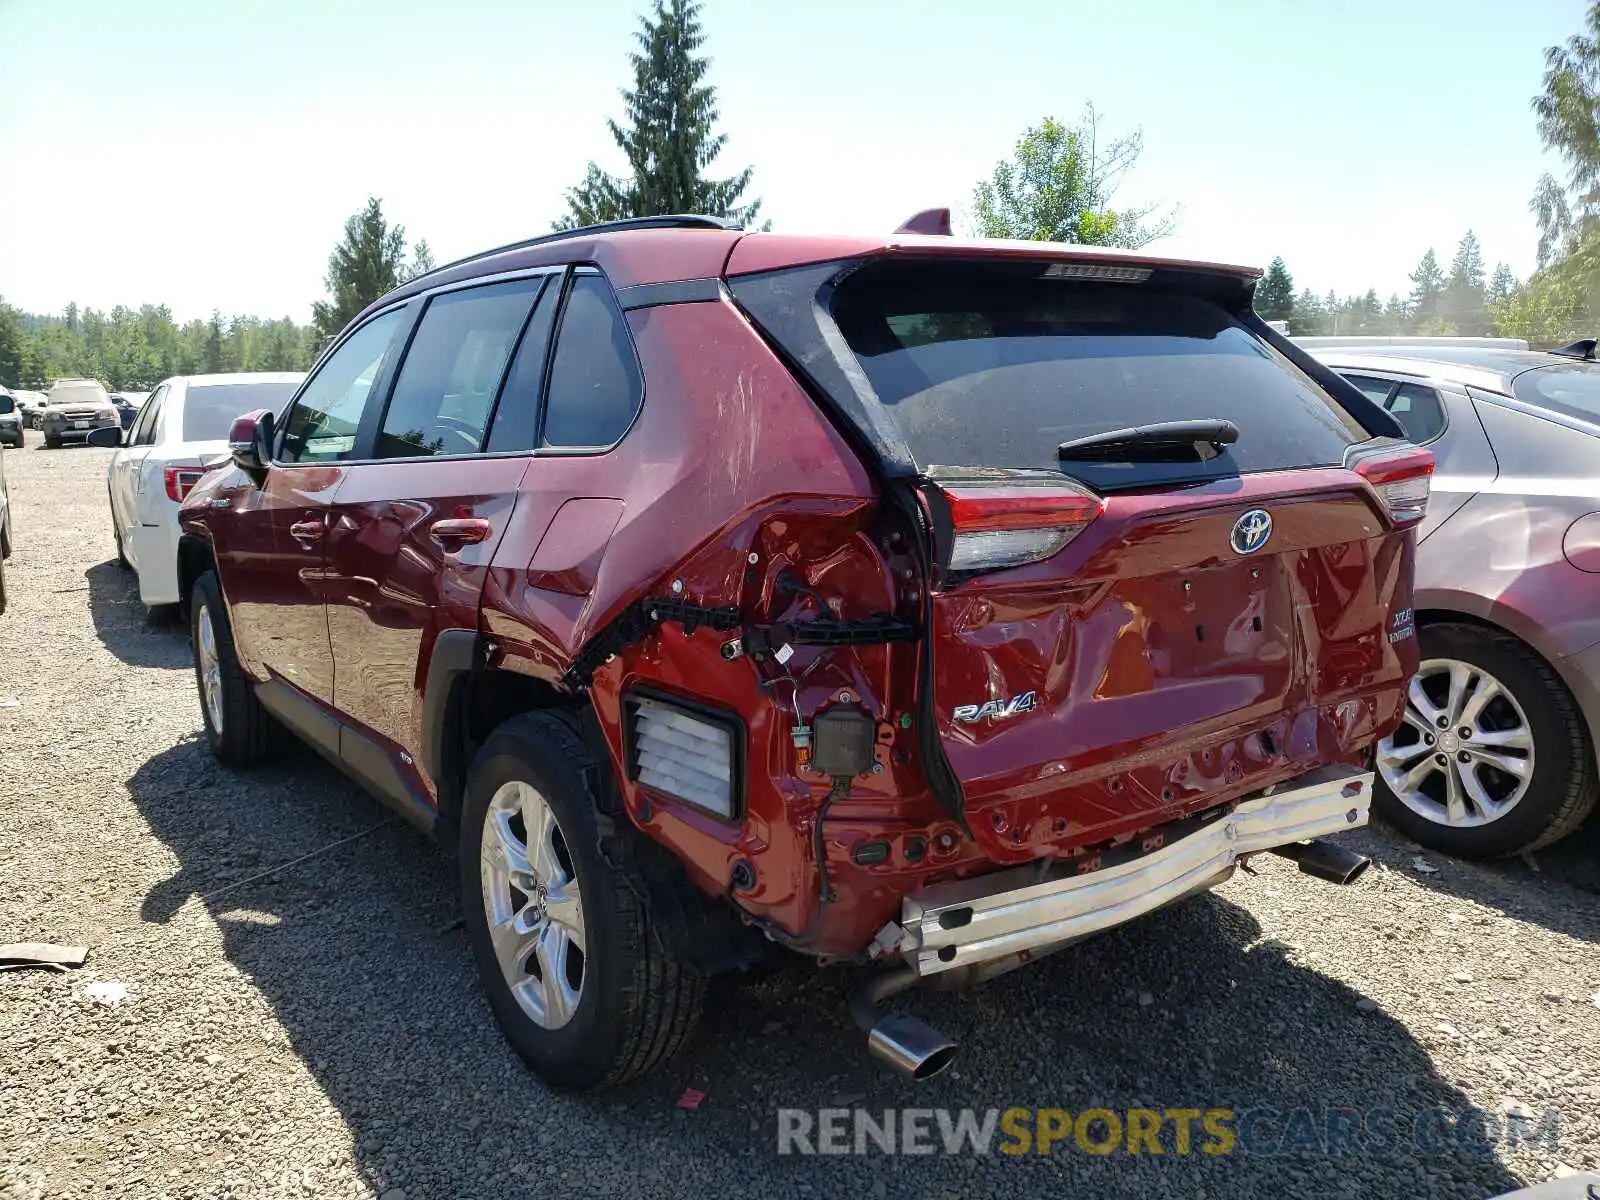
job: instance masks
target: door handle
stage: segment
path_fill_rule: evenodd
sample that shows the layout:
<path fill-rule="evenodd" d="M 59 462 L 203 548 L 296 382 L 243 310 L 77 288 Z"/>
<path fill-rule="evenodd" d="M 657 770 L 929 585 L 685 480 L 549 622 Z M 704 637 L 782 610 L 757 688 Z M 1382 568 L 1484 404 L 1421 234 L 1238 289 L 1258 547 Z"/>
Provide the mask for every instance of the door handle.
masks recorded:
<path fill-rule="evenodd" d="M 491 522 L 482 518 L 448 518 L 435 521 L 429 528 L 430 537 L 447 552 L 452 552 L 464 545 L 480 543 L 486 540 L 492 531 Z"/>
<path fill-rule="evenodd" d="M 301 542 L 307 542 L 319 540 L 323 534 L 323 522 L 319 519 L 314 520 L 305 520 L 291 524 L 289 531 L 292 537 Z"/>

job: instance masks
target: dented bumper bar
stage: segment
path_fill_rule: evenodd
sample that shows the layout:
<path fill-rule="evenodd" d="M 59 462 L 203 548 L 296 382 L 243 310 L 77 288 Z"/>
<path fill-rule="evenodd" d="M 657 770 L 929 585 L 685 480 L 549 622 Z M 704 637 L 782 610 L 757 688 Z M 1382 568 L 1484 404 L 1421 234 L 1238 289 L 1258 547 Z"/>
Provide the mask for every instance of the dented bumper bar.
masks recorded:
<path fill-rule="evenodd" d="M 1225 882 L 1243 856 L 1365 825 L 1371 804 L 1372 772 L 1332 766 L 1281 784 L 1269 794 L 1247 800 L 1176 841 L 1126 862 L 1084 874 L 1062 870 L 1041 880 L 1035 866 L 930 887 L 904 899 L 898 933 L 892 923 L 877 939 L 879 950 L 898 950 L 919 977 L 1009 959 L 1016 962 L 1130 920 L 1190 894 Z"/>

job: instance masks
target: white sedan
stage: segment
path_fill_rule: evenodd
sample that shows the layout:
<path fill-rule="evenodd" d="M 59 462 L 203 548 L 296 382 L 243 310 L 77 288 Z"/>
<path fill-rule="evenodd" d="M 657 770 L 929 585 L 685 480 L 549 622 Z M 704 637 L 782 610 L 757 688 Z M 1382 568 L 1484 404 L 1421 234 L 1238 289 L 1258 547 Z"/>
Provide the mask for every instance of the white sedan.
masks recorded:
<path fill-rule="evenodd" d="M 147 606 L 177 603 L 180 597 L 177 572 L 178 514 L 182 500 L 208 469 L 205 464 L 219 460 L 228 453 L 227 436 L 235 417 L 258 408 L 281 412 L 304 377 L 302 373 L 237 373 L 172 377 L 162 382 L 145 402 L 131 428 L 123 433 L 108 470 L 108 490 L 118 561 L 137 572 L 140 600 Z M 114 431 L 102 430 L 90 441 L 104 445 Z"/>

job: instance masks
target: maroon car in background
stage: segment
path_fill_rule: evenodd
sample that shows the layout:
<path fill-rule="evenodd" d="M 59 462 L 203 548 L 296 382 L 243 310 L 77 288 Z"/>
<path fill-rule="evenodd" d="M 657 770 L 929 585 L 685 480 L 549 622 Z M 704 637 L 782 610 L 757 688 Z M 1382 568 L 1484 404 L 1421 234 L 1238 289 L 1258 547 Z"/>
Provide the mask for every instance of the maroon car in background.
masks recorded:
<path fill-rule="evenodd" d="M 206 476 L 185 501 L 180 556 L 208 742 L 225 762 L 257 760 L 287 728 L 459 852 L 464 919 L 491 1005 L 517 1051 L 550 1083 L 588 1089 L 627 1080 L 676 1051 L 692 1028 L 707 976 L 747 965 L 775 946 L 863 968 L 851 1003 L 875 1054 L 914 1078 L 940 1070 L 954 1046 L 923 1023 L 875 1007 L 914 983 L 972 984 L 1226 879 L 1249 854 L 1277 850 L 1318 876 L 1349 882 L 1366 861 L 1321 837 L 1367 821 L 1372 746 L 1398 724 L 1417 654 L 1412 618 L 1413 529 L 1425 515 L 1433 457 L 1403 440 L 1394 418 L 1262 324 L 1250 310 L 1257 271 L 1073 246 L 964 241 L 942 236 L 807 237 L 745 232 L 709 218 L 667 216 L 570 231 L 475 256 L 408 282 L 355 319 L 279 416 L 255 413 L 235 426 L 234 465 Z"/>

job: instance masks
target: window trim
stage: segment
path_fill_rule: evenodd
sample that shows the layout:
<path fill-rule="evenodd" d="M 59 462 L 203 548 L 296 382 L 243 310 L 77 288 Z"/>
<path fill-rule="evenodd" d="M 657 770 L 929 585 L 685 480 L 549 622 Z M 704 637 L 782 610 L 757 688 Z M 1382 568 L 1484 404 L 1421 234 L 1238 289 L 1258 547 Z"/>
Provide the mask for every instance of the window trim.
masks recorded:
<path fill-rule="evenodd" d="M 373 423 L 370 441 L 363 441 L 359 431 L 356 446 L 364 451 L 363 459 L 342 461 L 387 462 L 456 460 L 489 457 L 510 457 L 527 451 L 501 451 L 491 455 L 485 450 L 511 368 L 549 283 L 547 277 L 554 272 L 541 271 L 506 279 L 472 281 L 468 287 L 453 286 L 430 291 L 410 327 L 380 412 Z M 534 288 L 528 310 L 515 335 L 493 391 L 477 451 L 454 454 L 425 454 L 383 457 L 376 454 L 377 443 L 392 404 L 393 385 L 397 383 L 412 351 L 414 340 L 434 303 L 440 296 L 531 279 L 541 280 Z"/>
<path fill-rule="evenodd" d="M 1409 384 L 1432 392 L 1439 407 L 1442 421 L 1438 434 L 1424 442 L 1412 444 L 1423 446 L 1431 446 L 1440 441 L 1451 426 L 1449 406 L 1445 401 L 1443 389 L 1431 382 L 1426 375 L 1413 375 L 1403 372 L 1377 371 L 1354 367 L 1342 369 L 1336 368 L 1343 375 L 1354 375 L 1391 383 L 1389 394 L 1381 407 L 1399 423 L 1399 418 L 1394 415 L 1390 407 L 1401 386 Z"/>
<path fill-rule="evenodd" d="M 356 332 L 381 316 L 408 305 L 417 305 L 414 316 L 405 332 L 405 344 L 392 369 L 387 367 L 374 381 L 374 392 L 382 394 L 382 412 L 386 414 L 395 375 L 409 350 L 422 314 L 435 295 L 528 278 L 574 273 L 571 264 L 558 263 L 520 269 L 445 283 L 407 296 L 374 312 L 364 320 L 348 328 L 319 355 L 300 386 L 285 406 L 275 428 L 270 469 L 291 469 L 304 466 L 347 466 L 426 462 L 450 462 L 538 456 L 538 449 L 429 456 L 414 458 L 371 458 L 381 424 L 381 417 L 368 429 L 366 410 L 357 430 L 355 448 L 363 452 L 363 456 L 318 463 L 282 462 L 278 457 L 287 424 L 287 417 L 328 358 Z M 561 315 L 558 311 L 541 376 L 541 392 L 536 402 L 539 406 L 535 440 L 542 431 L 544 397 L 542 391 L 548 373 Z M 498 407 L 500 397 L 497 391 L 494 408 Z M 503 373 L 501 384 L 502 391 L 506 377 Z M 490 410 L 491 429 L 494 410 Z M 630 347 L 633 340 L 629 330 Z M 537 304 L 530 311 L 530 318 Z"/>

